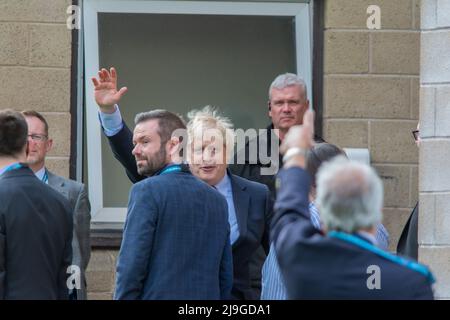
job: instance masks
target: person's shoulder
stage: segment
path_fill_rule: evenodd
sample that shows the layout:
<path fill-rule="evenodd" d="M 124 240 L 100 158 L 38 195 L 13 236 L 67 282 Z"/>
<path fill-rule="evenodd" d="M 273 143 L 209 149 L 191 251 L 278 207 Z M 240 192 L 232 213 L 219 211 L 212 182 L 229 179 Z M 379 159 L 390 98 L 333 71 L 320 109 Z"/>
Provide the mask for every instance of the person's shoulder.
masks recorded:
<path fill-rule="evenodd" d="M 81 192 L 84 188 L 84 184 L 77 181 L 60 176 L 48 170 L 49 177 L 49 181 L 51 179 L 57 183 L 64 185 L 69 188 L 69 189 L 74 190 Z"/>
<path fill-rule="evenodd" d="M 421 283 L 431 284 L 435 282 L 434 276 L 430 270 L 427 266 L 416 261 L 402 256 L 396 255 L 387 251 L 379 250 L 378 256 L 385 263 L 381 263 L 388 269 L 385 271 L 389 270 L 394 274 L 407 276 L 407 278 L 413 280 L 414 278 L 416 282 Z"/>

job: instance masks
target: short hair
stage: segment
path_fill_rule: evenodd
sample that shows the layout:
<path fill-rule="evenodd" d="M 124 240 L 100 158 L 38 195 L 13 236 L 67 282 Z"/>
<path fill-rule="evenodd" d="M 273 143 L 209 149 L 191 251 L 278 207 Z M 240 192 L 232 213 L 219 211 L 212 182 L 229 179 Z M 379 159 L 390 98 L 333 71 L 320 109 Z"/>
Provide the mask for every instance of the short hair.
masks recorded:
<path fill-rule="evenodd" d="M 135 116 L 135 125 L 136 125 L 142 122 L 155 119 L 158 120 L 158 133 L 161 139 L 161 145 L 165 144 L 166 142 L 170 140 L 174 131 L 178 129 L 186 129 L 186 126 L 181 116 L 166 110 L 158 109 L 140 113 Z"/>
<path fill-rule="evenodd" d="M 286 73 L 284 74 L 278 75 L 272 83 L 269 88 L 268 97 L 269 95 L 269 102 L 271 99 L 271 92 L 273 88 L 279 89 L 283 89 L 290 86 L 295 86 L 297 85 L 303 88 L 304 94 L 305 99 L 307 99 L 307 87 L 306 83 L 303 79 L 303 78 L 295 74 L 291 73 Z"/>
<path fill-rule="evenodd" d="M 234 148 L 234 139 L 235 139 L 233 131 L 234 126 L 230 119 L 220 114 L 217 108 L 210 106 L 206 106 L 200 110 L 195 109 L 189 112 L 188 117 L 189 121 L 187 125 L 188 134 L 189 140 L 189 145 L 193 141 L 196 129 L 202 129 L 200 130 L 208 129 L 217 129 L 221 133 L 224 144 L 226 148 L 227 155 L 227 162 L 233 154 Z"/>
<path fill-rule="evenodd" d="M 43 116 L 43 115 L 38 112 L 34 110 L 26 110 L 21 113 L 26 117 L 33 117 L 37 118 L 44 124 L 45 130 L 46 135 L 48 135 L 49 130 L 49 126 L 47 121 L 46 120 Z"/>
<path fill-rule="evenodd" d="M 8 109 L 6 110 L 0 111 L 0 156 L 15 156 L 21 153 L 24 149 L 27 143 L 28 135 L 28 127 L 24 117 L 21 113 L 13 110 Z"/>
<path fill-rule="evenodd" d="M 346 156 L 345 152 L 337 146 L 329 143 L 324 142 L 322 143 L 318 143 L 313 146 L 307 153 L 306 158 L 306 169 L 310 174 L 312 178 L 312 186 L 316 188 L 316 179 L 317 173 L 320 167 L 324 162 L 329 161 L 333 158 L 340 155 Z"/>
<path fill-rule="evenodd" d="M 376 173 L 373 168 L 363 163 L 349 160 L 343 156 L 339 156 L 329 162 L 323 164 L 318 172 L 317 183 L 317 195 L 316 202 L 326 229 L 331 230 L 337 230 L 352 233 L 360 229 L 369 228 L 381 223 L 382 215 L 383 193 L 383 188 L 381 180 Z"/>

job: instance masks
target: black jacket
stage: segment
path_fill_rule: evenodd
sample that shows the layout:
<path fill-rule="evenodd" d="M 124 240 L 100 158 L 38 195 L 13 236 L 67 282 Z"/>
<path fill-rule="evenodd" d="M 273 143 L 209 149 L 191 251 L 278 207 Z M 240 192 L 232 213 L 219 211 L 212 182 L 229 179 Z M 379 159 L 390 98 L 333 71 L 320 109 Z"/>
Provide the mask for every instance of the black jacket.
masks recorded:
<path fill-rule="evenodd" d="M 410 258 L 417 260 L 418 258 L 418 224 L 419 204 L 417 203 L 410 216 L 401 234 L 397 247 L 397 254 L 403 255 Z"/>
<path fill-rule="evenodd" d="M 70 205 L 64 197 L 35 177 L 34 173 L 27 167 L 6 172 L 0 176 L 0 250 L 0 299 L 31 299 L 35 300 L 60 299 L 67 299 L 69 290 L 66 283 L 68 276 L 67 269 L 72 259 L 72 250 L 71 246 L 73 225 Z"/>
<path fill-rule="evenodd" d="M 290 168 L 279 172 L 280 188 L 275 207 L 275 216 L 273 220 L 273 239 L 278 258 L 280 269 L 285 281 L 289 298 L 294 299 L 386 299 L 391 300 L 404 299 L 434 299 L 431 285 L 434 279 L 429 270 L 425 266 L 398 257 L 377 248 L 357 235 L 336 234 L 329 233 L 325 236 L 313 226 L 310 220 L 308 195 L 311 179 L 305 170 L 298 168 Z"/>

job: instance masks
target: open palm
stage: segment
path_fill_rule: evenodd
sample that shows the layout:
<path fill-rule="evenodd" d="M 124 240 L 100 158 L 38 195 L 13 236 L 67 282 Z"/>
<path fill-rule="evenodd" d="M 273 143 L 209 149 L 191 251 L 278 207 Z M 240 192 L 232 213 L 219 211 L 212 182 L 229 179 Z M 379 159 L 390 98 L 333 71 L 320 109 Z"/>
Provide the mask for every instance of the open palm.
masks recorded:
<path fill-rule="evenodd" d="M 117 74 L 115 68 L 111 68 L 110 71 L 105 69 L 101 69 L 98 73 L 98 79 L 94 77 L 92 81 L 94 85 L 94 96 L 96 102 L 102 110 L 107 111 L 111 111 L 111 109 L 114 109 L 114 105 L 118 103 L 123 95 L 128 89 L 124 87 L 117 91 Z"/>

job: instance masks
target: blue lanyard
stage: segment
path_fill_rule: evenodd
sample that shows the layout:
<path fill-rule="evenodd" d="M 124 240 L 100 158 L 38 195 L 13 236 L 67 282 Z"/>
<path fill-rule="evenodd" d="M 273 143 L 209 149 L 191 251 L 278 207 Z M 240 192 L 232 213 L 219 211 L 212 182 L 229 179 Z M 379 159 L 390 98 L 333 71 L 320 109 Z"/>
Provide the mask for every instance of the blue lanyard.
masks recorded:
<path fill-rule="evenodd" d="M 181 165 L 170 165 L 166 167 L 157 175 L 161 175 L 174 172 L 180 172 L 181 170 Z"/>
<path fill-rule="evenodd" d="M 433 274 L 425 266 L 410 260 L 404 258 L 399 256 L 393 255 L 353 235 L 346 233 L 335 231 L 328 232 L 328 236 L 332 238 L 336 238 L 341 240 L 355 245 L 361 248 L 365 249 L 382 257 L 395 263 L 416 271 L 420 273 L 426 277 L 430 283 L 434 283 L 435 281 Z"/>
<path fill-rule="evenodd" d="M 3 174 L 9 171 L 15 170 L 25 167 L 21 164 L 19 163 L 15 163 L 7 167 L 6 168 L 3 172 Z"/>

